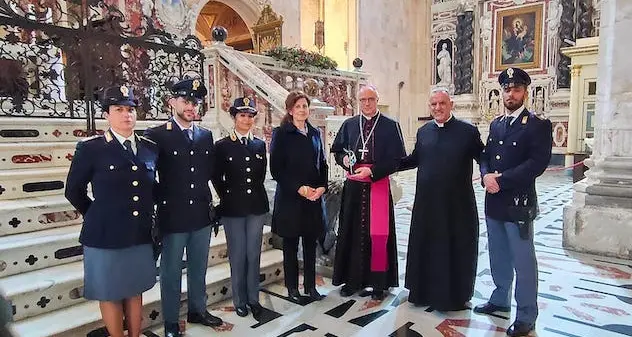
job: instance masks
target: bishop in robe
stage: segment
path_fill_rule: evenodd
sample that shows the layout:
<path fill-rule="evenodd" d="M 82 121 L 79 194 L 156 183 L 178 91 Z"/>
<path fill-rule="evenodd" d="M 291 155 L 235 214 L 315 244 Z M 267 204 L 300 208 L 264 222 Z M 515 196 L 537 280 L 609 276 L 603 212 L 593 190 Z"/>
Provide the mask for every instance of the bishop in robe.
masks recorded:
<path fill-rule="evenodd" d="M 345 284 L 340 291 L 342 296 L 347 297 L 364 288 L 372 287 L 372 299 L 383 300 L 388 288 L 398 286 L 397 248 L 396 244 L 394 211 L 389 176 L 397 171 L 401 160 L 406 154 L 399 123 L 378 111 L 377 106 L 379 98 L 377 90 L 374 86 L 364 86 L 358 94 L 362 113 L 346 120 L 341 127 L 332 145 L 331 151 L 335 156 L 337 164 L 343 167 L 348 173 L 343 187 L 333 278 L 333 285 Z"/>
<path fill-rule="evenodd" d="M 429 105 L 434 121 L 427 123 L 418 129 L 415 147 L 412 154 L 402 160 L 401 170 L 417 168 L 416 189 L 410 229 L 406 270 L 405 287 L 410 290 L 408 301 L 419 306 L 429 306 L 439 311 L 463 310 L 473 294 L 477 266 L 479 226 L 478 217 L 472 179 L 474 159 L 478 162 L 484 146 L 480 138 L 480 133 L 476 127 L 453 116 L 452 111 L 453 103 L 448 92 L 442 89 L 435 89 L 431 94 Z"/>

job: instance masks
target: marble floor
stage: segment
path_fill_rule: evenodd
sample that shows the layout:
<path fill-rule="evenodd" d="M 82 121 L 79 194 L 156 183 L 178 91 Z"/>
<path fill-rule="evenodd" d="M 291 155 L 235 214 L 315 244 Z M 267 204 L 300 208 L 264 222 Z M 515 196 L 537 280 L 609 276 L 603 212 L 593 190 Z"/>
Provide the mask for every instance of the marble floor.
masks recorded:
<path fill-rule="evenodd" d="M 318 278 L 319 290 L 328 296 L 320 302 L 294 304 L 285 297 L 286 293 L 282 284 L 271 284 L 260 292 L 261 302 L 266 309 L 263 320 L 259 323 L 250 316 L 242 318 L 235 315 L 230 300 L 208 308 L 225 320 L 225 325 L 215 329 L 189 324 L 186 328 L 186 336 L 331 336 L 399 336 L 449 337 L 466 336 L 504 336 L 506 327 L 511 324 L 515 310 L 515 303 L 511 314 L 488 316 L 475 314 L 470 310 L 442 314 L 427 307 L 414 307 L 407 302 L 407 290 L 401 288 L 391 289 L 390 294 L 384 301 L 379 302 L 358 295 L 348 298 L 341 298 L 336 288 L 331 285 L 328 279 Z M 571 199 L 571 177 L 564 172 L 546 172 L 538 181 L 538 191 L 542 211 L 536 223 L 535 234 L 536 249 L 539 267 L 539 302 L 540 314 L 534 336 L 597 337 L 632 336 L 632 261 L 576 253 L 562 249 L 562 209 Z M 408 172 L 397 177 L 404 189 L 402 198 L 396 206 L 400 277 L 404 275 L 406 250 L 414 189 L 414 172 Z M 481 219 L 480 252 L 475 294 L 470 306 L 484 303 L 494 288 L 489 268 L 485 226 L 482 213 L 483 191 L 477 183 L 476 191 Z M 162 336 L 162 328 L 145 331 L 145 336 Z"/>

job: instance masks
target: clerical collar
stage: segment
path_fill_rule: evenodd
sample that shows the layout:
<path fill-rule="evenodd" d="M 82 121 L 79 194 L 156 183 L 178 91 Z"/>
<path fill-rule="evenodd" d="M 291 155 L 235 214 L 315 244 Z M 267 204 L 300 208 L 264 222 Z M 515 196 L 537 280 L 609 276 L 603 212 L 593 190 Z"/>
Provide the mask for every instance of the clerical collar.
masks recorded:
<path fill-rule="evenodd" d="M 519 107 L 519 108 L 515 110 L 510 114 L 505 114 L 502 119 L 503 120 L 508 117 L 511 117 L 512 119 L 510 123 L 511 126 L 515 121 L 516 121 L 517 117 L 521 114 L 524 109 L 524 104 Z"/>
<path fill-rule="evenodd" d="M 380 114 L 380 112 L 378 109 L 374 115 L 370 117 L 361 112 L 361 117 L 362 115 L 365 119 L 370 120 L 373 118 L 374 118 Z"/>
<path fill-rule="evenodd" d="M 449 122 L 453 117 L 453 116 L 451 113 L 450 116 L 446 121 L 442 123 L 438 122 L 437 122 L 436 118 L 434 121 L 437 126 L 441 128 L 445 126 L 445 124 Z"/>
<path fill-rule="evenodd" d="M 194 124 L 192 123 L 191 122 L 190 127 L 185 127 L 179 123 L 178 118 L 174 117 L 173 116 L 173 120 L 178 126 L 182 131 L 189 129 L 192 131 L 194 131 Z"/>

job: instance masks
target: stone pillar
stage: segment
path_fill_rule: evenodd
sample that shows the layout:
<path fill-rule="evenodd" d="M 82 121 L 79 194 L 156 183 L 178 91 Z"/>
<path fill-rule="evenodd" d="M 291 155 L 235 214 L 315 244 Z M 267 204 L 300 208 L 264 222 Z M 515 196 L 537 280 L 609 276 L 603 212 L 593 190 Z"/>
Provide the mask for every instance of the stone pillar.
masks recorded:
<path fill-rule="evenodd" d="M 597 109 L 595 120 L 595 138 L 593 154 L 585 163 L 591 168 L 586 173 L 586 178 L 574 185 L 573 204 L 564 209 L 564 246 L 569 249 L 629 259 L 632 258 L 632 84 L 626 71 L 631 65 L 630 56 L 632 52 L 632 47 L 620 42 L 626 39 L 632 28 L 632 2 L 625 0 L 602 0 L 598 72 Z"/>

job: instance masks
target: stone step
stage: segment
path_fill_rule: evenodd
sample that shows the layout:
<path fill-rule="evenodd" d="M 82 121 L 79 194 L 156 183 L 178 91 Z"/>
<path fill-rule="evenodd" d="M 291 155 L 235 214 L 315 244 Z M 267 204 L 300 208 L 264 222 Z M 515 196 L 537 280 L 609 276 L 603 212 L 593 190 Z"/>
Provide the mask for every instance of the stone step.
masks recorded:
<path fill-rule="evenodd" d="M 80 225 L 75 225 L 22 234 L 0 237 L 0 277 L 4 277 L 73 262 L 81 259 L 83 250 L 78 241 L 79 235 Z"/>
<path fill-rule="evenodd" d="M 0 170 L 32 168 L 55 167 L 62 167 L 69 166 L 76 146 L 77 141 L 69 142 L 34 142 L 30 143 L 26 142 L 16 143 L 0 143 Z"/>
<path fill-rule="evenodd" d="M 67 175 L 69 167 L 59 167 L 55 168 L 40 168 L 26 169 L 4 170 L 0 170 L 0 201 L 7 200 L 63 194 Z"/>
<path fill-rule="evenodd" d="M 15 321 L 39 315 L 83 302 L 83 261 L 77 261 L 71 263 L 51 267 L 21 274 L 0 278 L 0 289 L 13 304 L 13 317 Z M 220 231 L 217 237 L 212 238 L 209 252 L 208 267 L 224 263 L 228 261 L 226 241 L 224 231 Z M 265 227 L 264 232 L 262 251 L 267 251 L 273 247 L 269 244 L 271 237 L 270 227 Z"/>
<path fill-rule="evenodd" d="M 21 199 L 0 201 L 0 236 L 4 236 L 55 228 L 64 226 L 81 224 L 82 220 L 81 214 L 69 203 L 63 195 L 54 195 L 52 196 L 47 196 Z"/>
<path fill-rule="evenodd" d="M 0 117 L 0 143 L 50 142 L 76 142 L 89 136 L 85 119 L 51 118 L 28 118 Z M 165 121 L 138 121 L 136 125 L 136 130 L 143 130 L 150 126 L 159 125 Z M 108 129 L 108 124 L 106 120 L 102 119 L 97 119 L 96 124 L 97 133 L 101 133 Z"/>
<path fill-rule="evenodd" d="M 18 336 L 40 337 L 49 336 L 60 337 L 85 336 L 92 332 L 103 328 L 98 303 L 93 300 L 19 321 L 13 324 L 13 328 Z M 208 268 L 206 276 L 207 291 L 208 297 L 207 306 L 231 297 L 230 282 L 230 271 L 228 262 Z M 261 284 L 263 285 L 275 282 L 283 277 L 283 253 L 278 250 L 271 250 L 261 253 Z M 162 324 L 160 301 L 160 287 L 158 282 L 153 288 L 143 294 L 143 329 Z M 181 313 L 186 314 L 186 293 L 187 283 L 185 274 L 182 284 L 182 292 Z"/>

